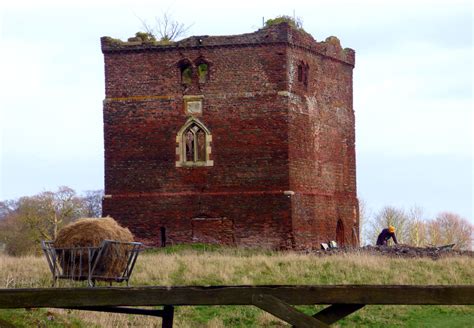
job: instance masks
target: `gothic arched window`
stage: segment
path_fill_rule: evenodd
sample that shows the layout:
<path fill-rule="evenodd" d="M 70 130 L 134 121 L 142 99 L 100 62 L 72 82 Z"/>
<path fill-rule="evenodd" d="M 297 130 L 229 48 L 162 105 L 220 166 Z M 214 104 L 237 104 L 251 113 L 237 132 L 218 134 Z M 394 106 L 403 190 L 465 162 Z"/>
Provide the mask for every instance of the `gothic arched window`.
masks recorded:
<path fill-rule="evenodd" d="M 176 152 L 179 158 L 176 164 L 177 167 L 198 166 L 213 166 L 213 161 L 210 160 L 212 136 L 207 128 L 196 118 L 190 118 L 177 134 L 176 142 L 177 140 L 177 148 Z"/>

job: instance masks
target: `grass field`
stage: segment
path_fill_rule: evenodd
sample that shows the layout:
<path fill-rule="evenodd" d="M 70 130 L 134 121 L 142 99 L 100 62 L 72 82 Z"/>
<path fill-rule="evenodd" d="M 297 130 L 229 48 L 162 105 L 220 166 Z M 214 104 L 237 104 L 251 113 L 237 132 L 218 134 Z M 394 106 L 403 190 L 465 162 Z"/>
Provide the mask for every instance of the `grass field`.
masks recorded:
<path fill-rule="evenodd" d="M 421 284 L 429 285 L 474 284 L 474 258 L 464 257 L 454 257 L 437 260 L 425 259 L 398 259 L 356 254 L 321 257 L 305 254 L 217 248 L 202 245 L 191 247 L 176 247 L 140 254 L 131 282 L 133 286 L 148 285 L 230 285 L 253 284 Z M 337 327 L 470 327 L 474 319 L 474 306 L 368 306 L 339 322 Z M 142 316 L 50 309 L 18 310 L 0 310 L 0 327 L 160 327 L 161 319 Z M 228 306 L 202 307 L 177 307 L 175 314 L 175 327 L 287 327 L 284 323 L 272 316 L 252 306 Z M 44 257 L 28 257 L 18 258 L 0 255 L 0 288 L 48 287 L 51 283 L 51 276 Z M 298 308 L 307 313 L 314 313 L 324 306 L 303 306 Z M 60 286 L 67 286 L 69 282 L 63 281 Z"/>

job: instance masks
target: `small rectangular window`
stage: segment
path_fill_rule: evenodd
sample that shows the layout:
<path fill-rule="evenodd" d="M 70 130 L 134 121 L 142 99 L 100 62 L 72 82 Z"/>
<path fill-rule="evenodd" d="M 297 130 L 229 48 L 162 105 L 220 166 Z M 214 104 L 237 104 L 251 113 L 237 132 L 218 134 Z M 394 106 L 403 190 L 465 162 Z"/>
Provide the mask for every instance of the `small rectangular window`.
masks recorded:
<path fill-rule="evenodd" d="M 298 65 L 298 81 L 301 82 L 303 81 L 303 69 L 302 65 Z"/>

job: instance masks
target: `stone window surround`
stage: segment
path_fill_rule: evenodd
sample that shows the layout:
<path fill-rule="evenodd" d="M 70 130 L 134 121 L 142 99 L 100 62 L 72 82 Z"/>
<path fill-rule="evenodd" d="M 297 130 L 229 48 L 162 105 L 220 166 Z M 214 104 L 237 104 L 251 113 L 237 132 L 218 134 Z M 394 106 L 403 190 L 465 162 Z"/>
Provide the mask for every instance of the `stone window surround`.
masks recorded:
<path fill-rule="evenodd" d="M 198 167 L 213 166 L 214 164 L 213 160 L 210 160 L 211 150 L 212 135 L 205 125 L 198 119 L 194 117 L 190 117 L 182 127 L 181 127 L 176 136 L 176 154 L 179 158 L 176 162 L 176 167 Z M 186 150 L 185 133 L 189 127 L 194 124 L 196 125 L 205 132 L 205 161 L 186 161 Z"/>

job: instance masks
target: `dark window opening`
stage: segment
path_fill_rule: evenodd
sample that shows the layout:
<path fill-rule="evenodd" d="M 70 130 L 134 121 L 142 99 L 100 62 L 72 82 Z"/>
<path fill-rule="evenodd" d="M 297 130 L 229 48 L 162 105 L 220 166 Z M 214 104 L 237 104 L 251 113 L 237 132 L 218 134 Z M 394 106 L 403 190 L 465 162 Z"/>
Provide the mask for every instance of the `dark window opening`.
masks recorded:
<path fill-rule="evenodd" d="M 192 69 L 191 65 L 187 64 L 185 64 L 181 66 L 181 82 L 184 84 L 191 84 L 192 82 Z"/>
<path fill-rule="evenodd" d="M 160 231 L 161 247 L 166 247 L 166 228 L 161 226 Z"/>
<path fill-rule="evenodd" d="M 303 83 L 306 87 L 308 84 L 308 78 L 309 66 L 307 65 L 304 66 L 303 75 Z"/>
<path fill-rule="evenodd" d="M 301 82 L 303 81 L 303 69 L 302 65 L 298 65 L 298 81 Z"/>
<path fill-rule="evenodd" d="M 297 68 L 298 82 L 303 83 L 303 84 L 306 88 L 308 84 L 309 66 L 308 65 L 302 62 L 297 66 Z"/>
<path fill-rule="evenodd" d="M 345 245 L 344 230 L 344 225 L 341 219 L 340 218 L 337 222 L 336 233 L 336 241 L 338 245 L 339 246 L 343 246 Z"/>
<path fill-rule="evenodd" d="M 203 83 L 207 82 L 208 76 L 208 64 L 204 63 L 202 63 L 197 66 L 198 70 L 199 83 Z"/>

